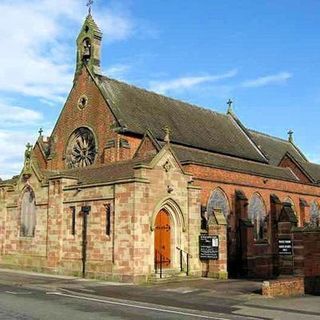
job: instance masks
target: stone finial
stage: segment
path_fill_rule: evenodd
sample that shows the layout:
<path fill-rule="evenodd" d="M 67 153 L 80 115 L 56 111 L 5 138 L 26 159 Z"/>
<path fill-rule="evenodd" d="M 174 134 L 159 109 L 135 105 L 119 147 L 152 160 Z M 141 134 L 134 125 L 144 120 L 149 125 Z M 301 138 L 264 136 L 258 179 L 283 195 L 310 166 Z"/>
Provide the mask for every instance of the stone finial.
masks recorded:
<path fill-rule="evenodd" d="M 33 147 L 29 142 L 26 146 L 25 154 L 24 167 L 23 172 L 23 176 L 26 178 L 30 177 L 31 173 L 31 161 L 32 149 Z"/>
<path fill-rule="evenodd" d="M 25 157 L 26 159 L 30 159 L 31 157 L 31 151 L 33 146 L 28 142 L 26 146 Z"/>
<path fill-rule="evenodd" d="M 292 143 L 294 142 L 293 135 L 294 134 L 293 130 L 289 130 L 288 133 L 288 140 L 291 144 Z"/>
<path fill-rule="evenodd" d="M 171 131 L 169 127 L 167 126 L 166 125 L 163 129 L 164 133 L 165 133 L 164 142 L 169 143 L 170 143 L 170 137 Z"/>
<path fill-rule="evenodd" d="M 233 102 L 230 98 L 227 102 L 228 107 L 227 112 L 227 114 L 229 114 L 233 113 Z"/>

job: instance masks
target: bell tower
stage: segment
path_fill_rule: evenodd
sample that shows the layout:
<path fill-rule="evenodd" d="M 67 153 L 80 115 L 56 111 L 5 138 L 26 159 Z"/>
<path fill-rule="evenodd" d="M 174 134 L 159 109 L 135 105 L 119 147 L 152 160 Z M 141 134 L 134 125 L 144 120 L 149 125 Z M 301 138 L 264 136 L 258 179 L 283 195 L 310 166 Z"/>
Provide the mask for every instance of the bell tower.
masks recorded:
<path fill-rule="evenodd" d="M 91 10 L 89 10 L 89 13 L 86 18 L 80 33 L 77 39 L 77 55 L 76 76 L 85 64 L 87 65 L 90 71 L 94 74 L 101 74 L 100 68 L 101 46 L 102 37 L 102 33 L 97 25 L 94 20 L 91 14 Z"/>

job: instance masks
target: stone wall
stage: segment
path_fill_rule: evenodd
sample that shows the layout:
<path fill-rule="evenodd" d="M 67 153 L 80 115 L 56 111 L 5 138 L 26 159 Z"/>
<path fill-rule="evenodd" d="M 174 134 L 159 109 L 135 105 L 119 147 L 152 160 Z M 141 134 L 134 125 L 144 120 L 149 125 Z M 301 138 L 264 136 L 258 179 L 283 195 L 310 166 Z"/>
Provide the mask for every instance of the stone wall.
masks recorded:
<path fill-rule="evenodd" d="M 1 249 L 0 262 L 2 266 L 61 274 L 81 275 L 83 259 L 83 207 L 89 207 L 90 211 L 87 217 L 86 276 L 90 277 L 125 281 L 146 282 L 154 273 L 154 224 L 157 213 L 163 209 L 169 213 L 172 227 L 171 256 L 171 269 L 180 270 L 180 256 L 177 247 L 190 254 L 190 275 L 201 275 L 198 247 L 198 238 L 200 231 L 200 188 L 192 185 L 191 177 L 184 172 L 167 145 L 149 164 L 135 167 L 135 179 L 96 186 L 79 185 L 75 179 L 58 176 L 51 177 L 46 185 L 40 181 L 34 172 L 28 181 L 20 179 L 17 185 L 6 191 L 5 196 L 1 192 L 0 211 L 0 239 Z M 26 238 L 20 237 L 20 207 L 19 202 L 25 186 L 30 186 L 35 193 L 37 212 L 36 236 Z M 107 206 L 111 206 L 110 227 L 110 234 L 105 233 L 107 220 L 106 211 Z M 74 233 L 72 227 L 72 211 L 75 210 Z"/>
<path fill-rule="evenodd" d="M 304 290 L 304 281 L 303 277 L 289 277 L 287 278 L 278 279 L 276 280 L 264 281 L 262 285 L 262 295 L 268 297 L 279 297 L 283 296 L 284 297 L 304 295 L 305 291 Z"/>

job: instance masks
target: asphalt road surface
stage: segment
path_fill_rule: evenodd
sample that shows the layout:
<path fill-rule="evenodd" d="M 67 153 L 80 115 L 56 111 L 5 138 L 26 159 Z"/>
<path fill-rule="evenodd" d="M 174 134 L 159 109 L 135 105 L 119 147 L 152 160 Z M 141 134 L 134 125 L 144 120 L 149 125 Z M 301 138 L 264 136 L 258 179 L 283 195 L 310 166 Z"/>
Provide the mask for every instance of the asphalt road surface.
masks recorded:
<path fill-rule="evenodd" d="M 86 320 L 115 319 L 142 319 L 166 319 L 175 320 L 184 319 L 189 320 L 204 319 L 223 320 L 236 319 L 243 320 L 249 318 L 239 316 L 227 315 L 188 309 L 169 307 L 154 304 L 137 302 L 104 297 L 84 296 L 56 291 L 46 291 L 31 289 L 27 289 L 11 286 L 0 286 L 0 320 L 11 320 L 15 319 L 22 320 L 33 320 L 38 319 L 42 320 L 67 319 Z M 251 318 L 254 319 L 262 319 L 260 318 Z"/>
<path fill-rule="evenodd" d="M 0 269 L 0 320 L 10 320 L 14 319 L 29 320 L 37 319 L 41 320 L 52 319 L 64 320 L 129 319 L 172 319 L 177 320 L 181 319 L 248 320 L 262 319 L 289 320 L 302 320 L 320 319 L 320 296 L 308 296 L 286 299 L 265 299 L 258 293 L 262 283 L 251 281 L 234 280 L 226 281 L 218 281 L 202 279 L 172 283 L 142 286 L 79 279 L 71 277 L 58 277 L 38 274 L 14 272 Z"/>

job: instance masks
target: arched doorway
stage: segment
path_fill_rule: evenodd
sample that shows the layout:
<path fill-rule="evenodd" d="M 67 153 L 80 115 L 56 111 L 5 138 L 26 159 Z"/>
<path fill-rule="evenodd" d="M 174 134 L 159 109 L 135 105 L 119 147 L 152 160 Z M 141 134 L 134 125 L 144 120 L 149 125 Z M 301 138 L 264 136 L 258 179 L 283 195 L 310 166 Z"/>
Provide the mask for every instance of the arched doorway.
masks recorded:
<path fill-rule="evenodd" d="M 163 268 L 169 268 L 171 265 L 171 227 L 170 214 L 165 210 L 163 209 L 159 211 L 156 217 L 154 231 L 155 229 L 154 244 L 155 251 L 154 253 L 155 257 L 155 261 L 156 267 L 160 267 L 161 264 Z"/>

